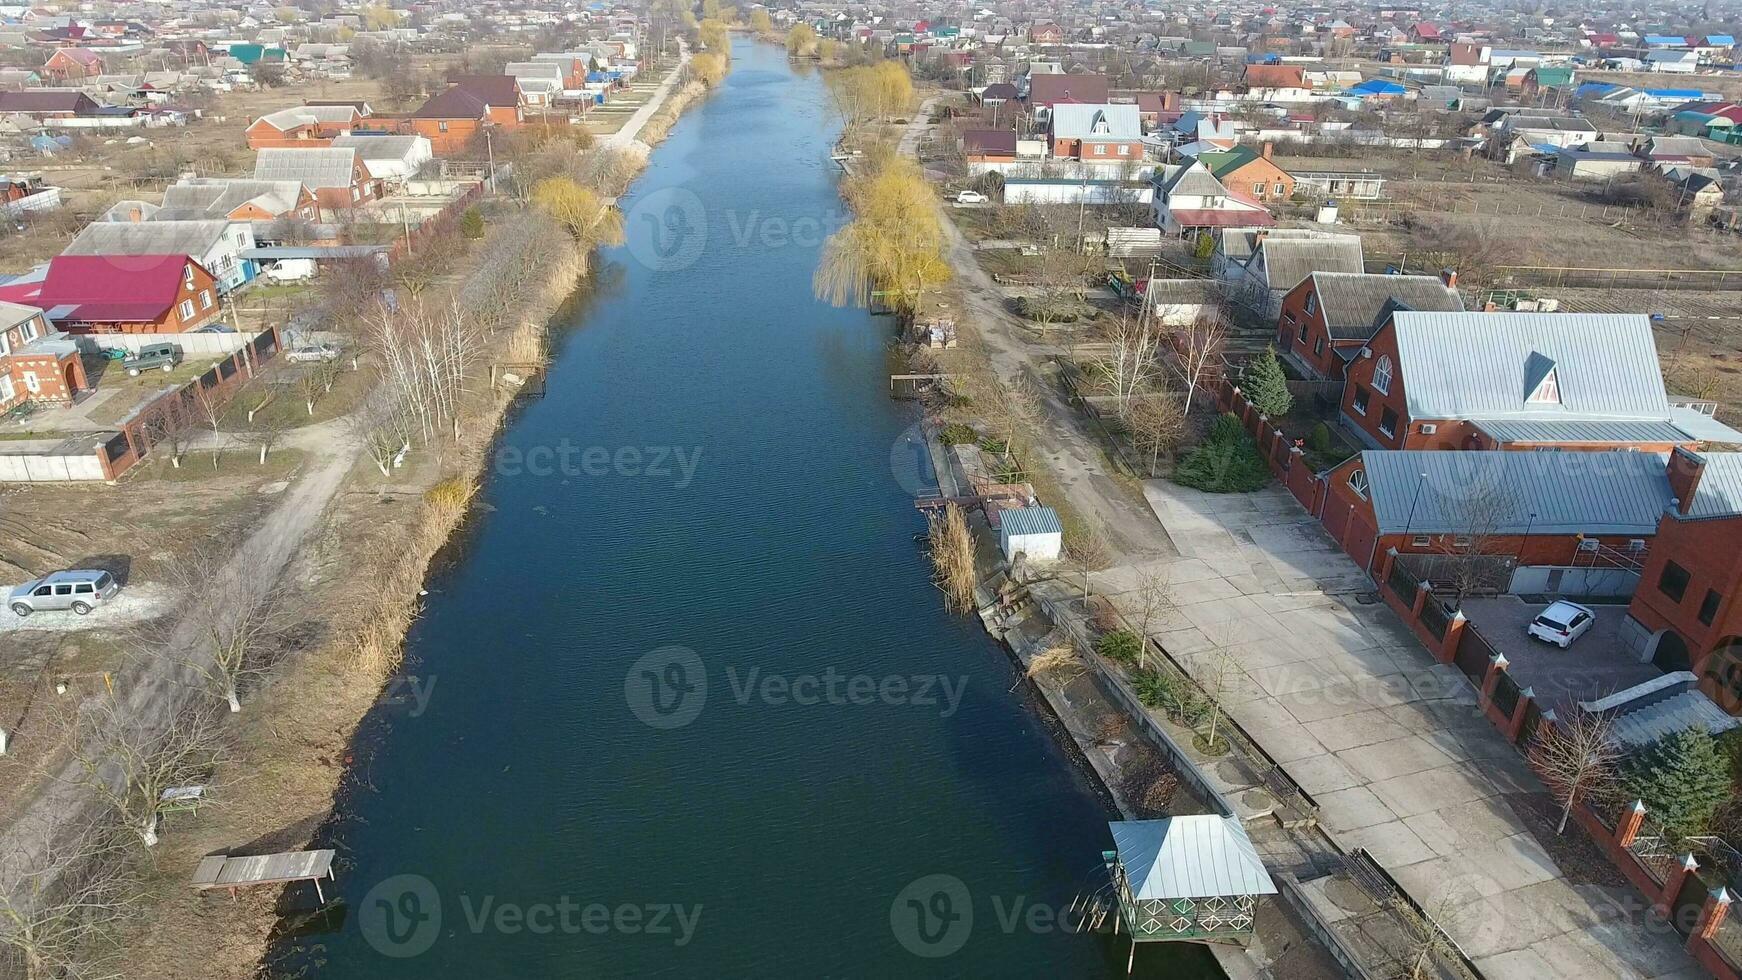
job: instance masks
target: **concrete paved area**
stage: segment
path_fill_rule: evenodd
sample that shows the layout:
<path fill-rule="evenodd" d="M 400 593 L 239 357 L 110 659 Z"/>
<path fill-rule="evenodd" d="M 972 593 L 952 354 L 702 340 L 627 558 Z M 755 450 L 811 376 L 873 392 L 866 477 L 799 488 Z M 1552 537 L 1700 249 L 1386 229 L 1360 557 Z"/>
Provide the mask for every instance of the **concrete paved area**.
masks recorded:
<path fill-rule="evenodd" d="M 1508 670 L 1521 687 L 1529 687 L 1539 702 L 1548 707 L 1569 705 L 1577 701 L 1597 699 L 1660 676 L 1662 671 L 1623 647 L 1617 633 L 1626 613 L 1626 606 L 1586 604 L 1596 616 L 1592 627 L 1565 650 L 1527 636 L 1525 628 L 1546 603 L 1522 601 L 1513 596 L 1464 600 L 1462 608 L 1468 620 L 1494 648 L 1508 659 Z"/>
<path fill-rule="evenodd" d="M 1518 754 L 1475 709 L 1474 694 L 1454 667 L 1438 665 L 1385 606 L 1372 600 L 1373 585 L 1281 487 L 1244 495 L 1208 495 L 1161 481 L 1149 481 L 1144 495 L 1181 556 L 1110 569 L 1096 583 L 1136 622 L 1139 590 L 1146 577 L 1167 582 L 1173 604 L 1147 627 L 1209 690 L 1219 689 L 1233 716 L 1320 803 L 1322 823 L 1344 849 L 1365 848 L 1446 928 L 1476 965 L 1494 980 L 1565 978 L 1701 976 L 1674 934 L 1654 928 L 1639 908 L 1641 901 L 1631 891 L 1570 883 L 1507 803 L 1507 794 L 1542 791 Z"/>

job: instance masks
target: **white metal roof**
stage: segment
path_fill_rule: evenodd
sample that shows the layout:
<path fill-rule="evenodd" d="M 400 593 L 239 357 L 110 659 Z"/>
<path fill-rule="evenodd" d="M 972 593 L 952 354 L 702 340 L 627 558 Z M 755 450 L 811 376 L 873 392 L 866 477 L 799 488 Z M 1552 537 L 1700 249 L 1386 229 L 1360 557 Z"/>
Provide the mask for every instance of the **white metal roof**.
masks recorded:
<path fill-rule="evenodd" d="M 1134 104 L 1083 104 L 1061 103 L 1053 106 L 1050 125 L 1055 138 L 1073 139 L 1136 140 L 1143 136 L 1138 109 Z"/>
<path fill-rule="evenodd" d="M 1239 820 L 1215 815 L 1185 815 L 1156 820 L 1110 822 L 1118 858 L 1136 900 L 1224 897 L 1274 894 L 1278 891 Z"/>
<path fill-rule="evenodd" d="M 1501 450 L 1451 451 L 1363 451 L 1361 460 L 1380 533 L 1462 534 L 1577 533 L 1640 536 L 1652 535 L 1672 496 L 1664 455 L 1625 451 L 1522 452 Z M 1714 477 L 1710 465 L 1700 487 Z M 1738 470 L 1737 488 L 1742 491 L 1742 470 Z"/>
<path fill-rule="evenodd" d="M 1644 314 L 1614 314 L 1442 312 L 1399 311 L 1393 318 L 1410 416 L 1417 419 L 1584 418 L 1669 419 L 1669 408 L 1649 319 Z M 1555 371 L 1560 399 L 1558 404 L 1527 403 L 1531 388 L 1542 379 L 1545 365 Z"/>
<path fill-rule="evenodd" d="M 311 188 L 347 188 L 351 186 L 357 158 L 355 149 L 342 147 L 264 148 L 258 151 L 254 176 L 256 180 L 288 181 L 296 180 Z"/>

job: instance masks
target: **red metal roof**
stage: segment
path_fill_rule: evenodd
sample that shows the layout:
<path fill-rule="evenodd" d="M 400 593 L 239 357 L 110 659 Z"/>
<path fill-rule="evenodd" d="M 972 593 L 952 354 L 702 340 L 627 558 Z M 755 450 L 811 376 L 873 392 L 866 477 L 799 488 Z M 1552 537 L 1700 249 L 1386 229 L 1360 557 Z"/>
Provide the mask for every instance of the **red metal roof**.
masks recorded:
<path fill-rule="evenodd" d="M 93 322 L 148 321 L 161 317 L 177 299 L 186 266 L 196 264 L 186 255 L 96 256 L 62 256 L 53 258 L 34 303 L 46 309 L 57 307 L 72 308 L 63 318 Z"/>

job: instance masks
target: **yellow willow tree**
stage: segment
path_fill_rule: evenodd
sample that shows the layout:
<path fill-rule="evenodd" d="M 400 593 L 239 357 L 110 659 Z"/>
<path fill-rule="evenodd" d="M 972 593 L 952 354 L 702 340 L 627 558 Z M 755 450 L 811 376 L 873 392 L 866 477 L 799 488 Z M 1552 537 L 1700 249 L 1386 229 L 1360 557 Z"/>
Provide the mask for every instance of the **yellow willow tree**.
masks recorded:
<path fill-rule="evenodd" d="M 799 57 L 809 54 L 817 43 L 817 34 L 810 24 L 800 23 L 790 28 L 786 37 L 786 45 L 789 55 Z"/>
<path fill-rule="evenodd" d="M 749 24 L 751 30 L 762 35 L 769 35 L 773 33 L 774 29 L 771 18 L 766 10 L 758 8 L 751 13 Z"/>
<path fill-rule="evenodd" d="M 624 225 L 621 213 L 596 192 L 568 177 L 551 177 L 539 181 L 532 187 L 531 198 L 533 204 L 549 215 L 571 233 L 577 241 L 587 247 L 622 244 L 624 240 Z"/>
<path fill-rule="evenodd" d="M 920 308 L 926 289 L 949 281 L 951 272 L 943 254 L 945 239 L 933 196 L 917 165 L 910 160 L 875 154 L 870 158 L 884 157 L 885 163 L 843 185 L 843 193 L 855 211 L 856 218 L 829 238 L 813 281 L 815 295 L 835 305 L 867 302 L 873 293 L 880 294 L 889 305 L 909 315 Z"/>
<path fill-rule="evenodd" d="M 711 88 L 717 86 L 727 73 L 729 65 L 723 55 L 716 53 L 706 53 L 692 57 L 689 66 L 689 71 L 694 78 Z"/>
<path fill-rule="evenodd" d="M 729 35 L 726 25 L 717 19 L 704 19 L 697 28 L 699 42 L 710 52 L 724 54 L 729 50 Z"/>
<path fill-rule="evenodd" d="M 914 95 L 912 79 L 904 65 L 896 61 L 884 61 L 868 69 L 872 100 L 882 118 L 888 118 L 905 110 L 912 102 Z"/>

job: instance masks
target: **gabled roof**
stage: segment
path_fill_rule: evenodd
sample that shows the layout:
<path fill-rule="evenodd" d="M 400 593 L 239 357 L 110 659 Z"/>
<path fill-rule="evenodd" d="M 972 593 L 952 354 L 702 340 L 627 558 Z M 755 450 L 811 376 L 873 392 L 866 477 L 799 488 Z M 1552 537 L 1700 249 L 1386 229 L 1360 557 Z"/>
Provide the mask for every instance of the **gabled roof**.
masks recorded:
<path fill-rule="evenodd" d="M 481 120 L 488 117 L 489 106 L 483 99 L 468 90 L 452 87 L 434 96 L 412 114 L 412 118 Z"/>
<path fill-rule="evenodd" d="M 963 131 L 962 136 L 964 154 L 971 154 L 1014 156 L 1017 148 L 1018 136 L 1014 130 L 992 129 L 972 129 Z"/>
<path fill-rule="evenodd" d="M 1050 125 L 1054 138 L 1085 140 L 1137 140 L 1142 138 L 1141 124 L 1137 105 L 1132 104 L 1058 104 L 1053 107 Z"/>
<path fill-rule="evenodd" d="M 1379 320 L 1395 303 L 1404 309 L 1428 312 L 1462 312 L 1463 306 L 1456 290 L 1447 288 L 1439 277 L 1420 275 L 1379 275 L 1345 272 L 1314 272 L 1310 278 L 1331 338 L 1335 340 L 1367 340 L 1379 325 Z"/>
<path fill-rule="evenodd" d="M 501 75 L 484 75 L 458 76 L 452 80 L 454 87 L 469 93 L 486 105 L 492 107 L 515 107 L 521 103 L 517 80 L 514 76 L 503 74 Z"/>
<path fill-rule="evenodd" d="M 1479 313 L 1399 311 L 1393 318 L 1409 415 L 1418 419 L 1590 418 L 1613 419 L 1669 419 L 1669 408 L 1649 319 L 1643 314 Z M 1559 404 L 1529 404 L 1531 366 L 1544 358 L 1554 363 L 1559 391 Z"/>
<path fill-rule="evenodd" d="M 1265 278 L 1270 289 L 1291 289 L 1314 272 L 1360 272 L 1364 267 L 1364 256 L 1360 238 L 1355 235 L 1330 235 L 1303 237 L 1270 234 L 1256 244 L 1254 254 L 1247 264 L 1250 270 L 1262 260 Z"/>
<path fill-rule="evenodd" d="M 178 296 L 185 268 L 194 262 L 187 255 L 104 256 L 57 256 L 52 259 L 35 301 L 45 309 L 66 308 L 57 319 L 93 322 L 128 322 L 156 320 L 168 310 Z"/>
<path fill-rule="evenodd" d="M 1190 163 L 1166 167 L 1162 172 L 1160 187 L 1165 196 L 1175 195 L 1213 197 L 1226 195 L 1226 189 L 1204 165 L 1194 160 Z"/>
<path fill-rule="evenodd" d="M 345 147 L 267 148 L 258 151 L 254 176 L 258 180 L 285 181 L 298 181 L 313 190 L 324 188 L 347 188 L 351 186 L 358 161 L 357 150 Z"/>
<path fill-rule="evenodd" d="M 1245 145 L 1238 145 L 1226 150 L 1210 150 L 1198 153 L 1197 157 L 1219 180 L 1225 180 L 1231 174 L 1254 161 L 1263 159 L 1261 152 Z"/>
<path fill-rule="evenodd" d="M 1101 75 L 1085 74 L 1040 74 L 1030 76 L 1030 86 L 1028 100 L 1031 104 L 1043 104 L 1050 105 L 1066 100 L 1082 103 L 1106 103 L 1109 91 L 1107 78 Z"/>
<path fill-rule="evenodd" d="M 1178 816 L 1157 820 L 1125 821 L 1109 823 L 1120 864 L 1135 900 L 1201 899 L 1275 894 L 1277 889 L 1238 818 L 1209 814 Z"/>
<path fill-rule="evenodd" d="M 166 189 L 162 209 L 156 213 L 167 218 L 185 219 L 207 217 L 225 217 L 244 205 L 252 204 L 273 215 L 281 215 L 294 210 L 302 203 L 304 186 L 300 180 L 263 180 L 248 178 L 197 177 L 184 179 Z"/>
<path fill-rule="evenodd" d="M 81 113 L 94 111 L 98 105 L 84 93 L 74 90 L 45 90 L 0 92 L 0 112 L 70 112 Z"/>
<path fill-rule="evenodd" d="M 61 254 L 77 256 L 111 255 L 183 255 L 197 259 L 205 254 L 225 236 L 230 223 L 223 220 L 152 220 L 141 222 L 96 222 L 88 225 L 71 241 Z"/>

